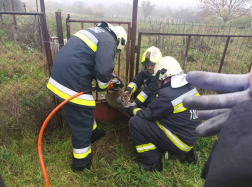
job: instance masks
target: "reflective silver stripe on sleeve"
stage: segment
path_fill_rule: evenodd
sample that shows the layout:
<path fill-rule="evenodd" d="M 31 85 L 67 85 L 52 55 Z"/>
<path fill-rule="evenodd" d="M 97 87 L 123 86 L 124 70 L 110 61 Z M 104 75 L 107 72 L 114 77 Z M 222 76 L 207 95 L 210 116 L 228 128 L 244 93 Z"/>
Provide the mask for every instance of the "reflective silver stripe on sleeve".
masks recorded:
<path fill-rule="evenodd" d="M 77 154 L 80 154 L 85 153 L 89 151 L 91 147 L 91 145 L 89 145 L 89 146 L 85 148 L 77 149 L 73 148 L 73 152 Z"/>
<path fill-rule="evenodd" d="M 140 95 L 145 99 L 149 98 L 148 97 L 142 90 L 139 95 Z"/>
<path fill-rule="evenodd" d="M 105 83 L 104 83 L 97 79 L 98 83 L 102 86 L 105 86 L 109 84 L 109 82 Z"/>
<path fill-rule="evenodd" d="M 86 30 L 83 30 L 79 31 L 79 32 L 85 35 L 96 45 L 98 44 L 98 39 L 91 33 Z"/>
<path fill-rule="evenodd" d="M 63 92 L 68 95 L 72 96 L 78 93 L 62 85 L 56 81 L 51 77 L 50 76 L 49 83 L 55 87 L 59 90 Z M 93 101 L 94 99 L 92 95 L 86 94 L 82 94 L 84 95 L 81 95 L 75 98 L 79 98 L 80 99 Z"/>
<path fill-rule="evenodd" d="M 134 82 L 133 82 L 128 83 L 131 84 L 133 87 L 134 85 L 134 87 L 137 91 L 138 87 Z"/>
<path fill-rule="evenodd" d="M 195 89 L 197 88 L 195 88 L 182 95 L 172 101 L 171 102 L 173 106 L 175 106 L 179 104 L 180 103 L 182 103 L 183 98 L 187 96 L 192 96 L 198 93 L 199 92 Z"/>

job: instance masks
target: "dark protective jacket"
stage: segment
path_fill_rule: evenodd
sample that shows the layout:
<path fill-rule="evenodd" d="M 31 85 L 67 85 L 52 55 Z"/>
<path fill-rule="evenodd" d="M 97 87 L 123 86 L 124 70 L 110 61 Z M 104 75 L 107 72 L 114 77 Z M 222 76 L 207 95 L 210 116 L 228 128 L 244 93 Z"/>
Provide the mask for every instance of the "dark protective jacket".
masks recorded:
<path fill-rule="evenodd" d="M 147 86 L 147 82 L 150 77 L 150 76 L 146 74 L 144 69 L 143 68 L 129 84 L 125 90 L 125 91 L 129 91 L 132 87 L 134 92 L 143 85 L 145 89 Z M 153 93 L 153 96 L 150 96 L 148 97 L 144 92 L 144 90 L 140 92 L 135 99 L 135 103 L 139 106 L 143 104 L 146 107 L 151 101 L 155 96 Z"/>
<path fill-rule="evenodd" d="M 171 86 L 165 87 L 159 90 L 156 98 L 152 100 L 152 102 L 144 109 L 139 108 L 135 107 L 130 107 L 129 112 L 130 114 L 139 116 L 145 119 L 152 121 L 156 121 L 156 124 L 167 134 L 168 138 L 172 140 L 175 145 L 179 148 L 184 151 L 188 151 L 194 146 L 197 141 L 198 136 L 196 135 L 195 129 L 201 122 L 197 115 L 197 110 L 188 110 L 183 106 L 182 101 L 184 97 L 188 96 L 199 95 L 199 94 L 195 87 L 189 84 L 187 84 L 179 88 L 172 88 Z"/>
<path fill-rule="evenodd" d="M 101 90 L 102 89 L 106 89 L 111 78 L 114 67 L 114 59 L 116 52 L 116 39 L 106 28 L 98 27 L 93 27 L 88 29 L 80 31 L 76 33 L 71 37 L 63 48 L 57 53 L 53 66 L 51 76 L 47 85 L 47 88 L 56 96 L 62 99 L 66 99 L 75 94 L 84 90 L 84 94 L 70 101 L 72 103 L 82 106 L 95 107 L 95 102 L 93 98 L 92 93 L 90 90 L 92 88 L 92 80 L 96 79 Z M 85 90 L 89 90 L 87 93 Z"/>

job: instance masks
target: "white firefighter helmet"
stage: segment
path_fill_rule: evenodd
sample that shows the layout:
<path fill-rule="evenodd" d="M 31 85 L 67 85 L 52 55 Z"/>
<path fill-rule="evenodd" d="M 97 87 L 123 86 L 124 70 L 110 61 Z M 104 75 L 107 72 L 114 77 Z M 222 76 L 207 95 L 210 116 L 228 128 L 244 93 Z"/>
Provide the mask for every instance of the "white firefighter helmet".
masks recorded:
<path fill-rule="evenodd" d="M 122 26 L 115 26 L 115 28 L 117 32 L 117 48 L 118 50 L 122 50 L 126 47 L 127 41 L 127 34 L 125 30 Z"/>
<path fill-rule="evenodd" d="M 142 65 L 156 65 L 162 58 L 162 54 L 159 49 L 153 46 L 149 48 L 144 52 L 143 56 L 142 54 L 142 59 L 141 61 Z"/>
<path fill-rule="evenodd" d="M 166 70 L 166 72 L 162 74 L 163 73 L 160 73 L 159 80 L 164 81 L 166 78 L 171 77 L 171 87 L 173 88 L 177 88 L 183 86 L 188 83 L 185 78 L 186 74 L 184 74 L 182 69 L 181 69 L 180 65 L 176 59 L 170 56 L 164 56 L 159 62 L 154 71 L 155 75 L 158 71 L 159 70 Z"/>
<path fill-rule="evenodd" d="M 112 33 L 113 33 L 117 40 L 117 49 L 120 50 L 124 49 L 127 43 L 127 34 L 125 30 L 122 26 L 114 26 L 106 22 L 102 21 L 100 21 L 102 22 L 96 25 L 99 27 L 105 27 Z"/>

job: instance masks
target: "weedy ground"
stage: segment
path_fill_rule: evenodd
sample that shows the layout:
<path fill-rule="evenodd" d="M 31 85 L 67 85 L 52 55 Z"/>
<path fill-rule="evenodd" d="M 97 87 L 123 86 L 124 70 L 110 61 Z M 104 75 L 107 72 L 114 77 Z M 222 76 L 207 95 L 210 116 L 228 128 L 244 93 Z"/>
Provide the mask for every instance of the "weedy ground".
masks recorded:
<path fill-rule="evenodd" d="M 44 181 L 43 176 L 40 166 L 37 151 L 38 132 L 44 120 L 54 107 L 51 95 L 46 88 L 46 84 L 49 77 L 48 70 L 44 54 L 33 48 L 40 45 L 26 45 L 18 46 L 12 41 L 8 30 L 4 29 L 0 29 L 0 119 L 1 123 L 0 128 L 0 174 L 5 182 L 6 186 L 44 186 Z M 73 173 L 70 167 L 72 154 L 71 135 L 68 125 L 64 120 L 60 126 L 55 125 L 57 114 L 48 125 L 43 136 L 43 156 L 46 168 L 49 176 L 50 186 L 131 186 L 203 186 L 204 181 L 200 177 L 202 168 L 208 157 L 212 144 L 218 137 L 199 138 L 196 147 L 199 158 L 197 164 L 181 163 L 177 161 L 163 160 L 164 170 L 160 173 L 153 173 L 140 170 L 134 163 L 137 153 L 130 139 L 128 129 L 128 119 L 120 119 L 111 123 L 105 122 L 98 124 L 98 128 L 104 129 L 107 135 L 96 142 L 92 146 L 92 166 L 90 170 L 85 170 L 81 172 Z M 188 53 L 188 61 L 186 67 L 186 72 L 194 70 L 205 70 L 217 72 L 223 52 L 223 47 L 218 49 L 218 46 L 225 46 L 226 39 L 216 40 L 211 40 L 208 38 L 200 39 L 194 38 Z M 232 41 L 232 51 L 228 51 L 223 68 L 224 73 L 246 73 L 250 64 L 251 58 L 249 51 L 251 47 L 249 40 L 242 39 Z M 186 43 L 184 38 L 147 37 L 143 37 L 140 57 L 148 46 L 156 45 L 161 48 L 164 55 L 176 56 L 182 66 L 184 57 L 184 51 Z M 119 68 L 117 56 L 115 62 L 115 73 L 120 75 L 121 79 L 126 79 L 125 72 L 126 51 L 121 54 L 121 64 Z M 198 89 L 201 94 L 208 94 L 213 92 Z"/>

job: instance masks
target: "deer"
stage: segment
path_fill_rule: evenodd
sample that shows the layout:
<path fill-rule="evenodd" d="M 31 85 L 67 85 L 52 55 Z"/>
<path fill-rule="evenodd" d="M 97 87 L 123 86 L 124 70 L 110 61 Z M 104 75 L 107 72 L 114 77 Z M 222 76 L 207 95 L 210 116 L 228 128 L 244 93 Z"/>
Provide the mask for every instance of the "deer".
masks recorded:
<path fill-rule="evenodd" d="M 130 99 L 133 92 L 133 88 L 132 88 L 127 92 L 126 93 L 119 87 L 118 86 L 118 90 L 107 90 L 106 97 L 105 95 L 107 103 L 114 109 L 119 111 L 124 115 L 128 117 L 130 117 L 130 116 L 125 110 L 125 108 L 128 108 L 132 102 L 132 100 Z M 121 97 L 120 104 L 118 104 L 116 100 L 120 95 Z"/>

